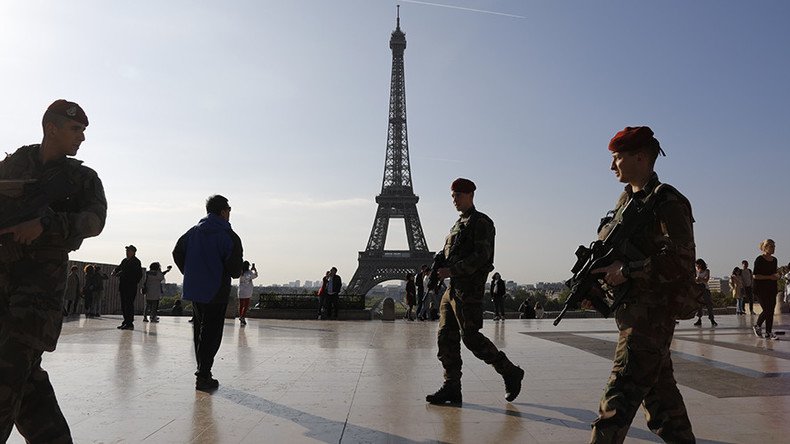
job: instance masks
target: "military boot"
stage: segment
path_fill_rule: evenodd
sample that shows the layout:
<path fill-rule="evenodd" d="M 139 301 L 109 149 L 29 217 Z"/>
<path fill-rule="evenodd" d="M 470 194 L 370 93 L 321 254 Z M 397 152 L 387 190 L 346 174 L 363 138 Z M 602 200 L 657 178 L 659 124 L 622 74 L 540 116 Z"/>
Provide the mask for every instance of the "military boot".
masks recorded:
<path fill-rule="evenodd" d="M 462 404 L 462 396 L 460 383 L 445 382 L 441 388 L 435 393 L 426 396 L 426 401 L 432 404 L 441 405 L 445 404 L 458 405 Z"/>
<path fill-rule="evenodd" d="M 513 370 L 503 376 L 506 393 L 506 399 L 509 403 L 515 400 L 521 391 L 522 381 L 526 372 L 516 365 Z"/>

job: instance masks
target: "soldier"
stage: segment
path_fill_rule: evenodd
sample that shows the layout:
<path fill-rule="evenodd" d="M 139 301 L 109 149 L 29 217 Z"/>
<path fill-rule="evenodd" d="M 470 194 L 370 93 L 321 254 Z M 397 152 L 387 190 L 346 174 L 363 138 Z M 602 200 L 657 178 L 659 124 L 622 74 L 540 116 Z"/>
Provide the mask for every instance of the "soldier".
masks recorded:
<path fill-rule="evenodd" d="M 493 222 L 489 217 L 475 209 L 473 201 L 476 187 L 471 180 L 459 178 L 451 184 L 453 204 L 461 214 L 447 238 L 444 247 L 445 266 L 438 270 L 439 279 L 450 278 L 450 286 L 441 299 L 438 338 L 438 357 L 444 368 L 444 384 L 436 393 L 426 396 L 426 401 L 432 404 L 458 404 L 462 403 L 461 384 L 461 341 L 478 358 L 493 366 L 498 373 L 503 376 L 507 401 L 513 401 L 520 393 L 524 370 L 514 364 L 487 338 L 479 331 L 483 325 L 483 301 L 488 273 L 493 270 L 495 228 Z"/>
<path fill-rule="evenodd" d="M 605 282 L 614 287 L 630 281 L 632 290 L 615 314 L 619 335 L 612 372 L 600 403 L 598 418 L 593 422 L 591 442 L 596 443 L 623 442 L 640 402 L 645 409 L 648 427 L 666 442 L 693 443 L 695 439 L 682 397 L 674 380 L 670 349 L 675 326 L 675 317 L 681 301 L 674 299 L 686 294 L 693 294 L 695 251 L 691 205 L 683 195 L 672 187 L 659 182 L 653 166 L 659 154 L 665 155 L 651 129 L 645 126 L 626 128 L 616 134 L 609 144 L 612 157 L 611 169 L 621 183 L 626 184 L 625 191 L 620 197 L 612 217 L 599 229 L 599 237 L 603 240 L 621 215 L 620 210 L 631 197 L 643 201 L 656 197 L 653 221 L 637 230 L 630 241 L 647 259 L 628 263 L 617 261 L 606 267 L 597 269 L 591 273 L 605 273 Z"/>
<path fill-rule="evenodd" d="M 95 171 L 73 158 L 85 138 L 84 133 L 89 121 L 80 106 L 72 102 L 57 100 L 49 106 L 42 119 L 43 139 L 41 143 L 20 148 L 0 163 L 0 180 L 31 180 L 34 187 L 25 189 L 21 197 L 26 202 L 34 201 L 43 202 L 37 217 L 0 229 L 0 443 L 7 440 L 14 425 L 28 442 L 72 442 L 69 427 L 59 407 L 47 374 L 40 366 L 44 351 L 54 351 L 61 330 L 63 314 L 62 309 L 67 273 L 68 252 L 78 249 L 85 238 L 97 236 L 104 227 L 107 205 L 102 184 Z M 48 189 L 49 193 L 30 191 Z"/>

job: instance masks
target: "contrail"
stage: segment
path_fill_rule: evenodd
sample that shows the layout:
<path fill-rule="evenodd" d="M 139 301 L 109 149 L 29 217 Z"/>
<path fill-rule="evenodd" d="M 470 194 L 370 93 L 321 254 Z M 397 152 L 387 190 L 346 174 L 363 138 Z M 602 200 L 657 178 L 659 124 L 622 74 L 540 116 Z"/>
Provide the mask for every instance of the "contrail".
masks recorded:
<path fill-rule="evenodd" d="M 527 17 L 518 15 L 484 10 L 470 8 L 451 5 L 436 3 L 414 0 L 399 0 L 403 2 L 408 3 L 427 5 L 467 11 L 474 12 L 503 16 L 522 19 L 526 19 Z"/>

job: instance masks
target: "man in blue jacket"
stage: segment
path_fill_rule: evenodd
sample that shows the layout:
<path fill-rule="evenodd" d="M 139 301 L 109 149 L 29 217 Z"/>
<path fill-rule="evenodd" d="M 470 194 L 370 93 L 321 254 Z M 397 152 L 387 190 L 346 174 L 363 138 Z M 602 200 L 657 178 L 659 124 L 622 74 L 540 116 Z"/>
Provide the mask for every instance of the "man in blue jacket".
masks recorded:
<path fill-rule="evenodd" d="M 229 221 L 231 208 L 226 198 L 220 195 L 215 195 L 208 198 L 206 205 L 207 215 L 180 237 L 173 251 L 173 257 L 177 266 L 184 276 L 183 287 L 183 299 L 192 301 L 195 319 L 193 323 L 193 336 L 197 361 L 196 382 L 196 390 L 209 390 L 218 388 L 218 381 L 212 378 L 211 369 L 222 339 L 225 315 L 231 287 L 231 278 L 237 278 L 241 275 L 243 259 L 241 240 L 232 229 Z"/>

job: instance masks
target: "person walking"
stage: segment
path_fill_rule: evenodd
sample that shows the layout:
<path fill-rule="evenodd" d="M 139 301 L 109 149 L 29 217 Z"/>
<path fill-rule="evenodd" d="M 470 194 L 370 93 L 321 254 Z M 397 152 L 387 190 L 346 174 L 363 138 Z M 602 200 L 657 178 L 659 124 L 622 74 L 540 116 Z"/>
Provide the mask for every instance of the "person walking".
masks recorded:
<path fill-rule="evenodd" d="M 126 256 L 114 270 L 112 276 L 119 276 L 119 289 L 123 319 L 122 324 L 116 328 L 123 330 L 134 330 L 134 301 L 136 296 L 138 285 L 143 276 L 142 266 L 140 261 L 136 256 L 137 248 L 133 245 L 129 245 L 125 247 Z"/>
<path fill-rule="evenodd" d="M 627 299 L 614 313 L 619 333 L 611 374 L 599 404 L 599 414 L 593 425 L 591 443 L 623 443 L 634 416 L 640 405 L 645 409 L 649 429 L 667 443 L 694 443 L 695 439 L 684 402 L 674 377 L 670 349 L 675 327 L 675 319 L 685 311 L 690 295 L 694 294 L 694 273 L 695 249 L 691 203 L 675 188 L 660 182 L 654 168 L 658 154 L 665 154 L 650 127 L 627 127 L 612 138 L 608 147 L 612 155 L 611 168 L 619 182 L 626 185 L 614 209 L 599 225 L 599 239 L 605 239 L 622 220 L 624 207 L 634 199 L 638 202 L 656 202 L 649 222 L 639 227 L 628 237 L 632 247 L 648 256 L 645 260 L 626 263 L 618 259 L 606 267 L 590 270 L 593 274 L 602 273 L 606 282 L 614 288 L 629 282 L 630 288 Z"/>
<path fill-rule="evenodd" d="M 426 270 L 429 268 L 427 265 L 422 265 L 419 271 L 415 274 L 414 279 L 415 284 L 416 288 L 416 304 L 417 304 L 415 312 L 416 317 L 420 320 L 424 320 L 423 314 L 424 310 L 425 299 L 426 291 L 425 292 L 424 278 Z"/>
<path fill-rule="evenodd" d="M 735 267 L 732 272 L 729 279 L 729 284 L 732 292 L 732 296 L 736 301 L 736 315 L 745 315 L 745 310 L 743 294 L 743 282 L 741 276 L 742 272 L 741 268 Z"/>
<path fill-rule="evenodd" d="M 86 318 L 91 318 L 100 317 L 100 305 L 103 294 L 104 280 L 108 280 L 108 276 L 102 273 L 98 266 L 90 264 L 86 266 L 84 270 L 85 278 L 84 277 L 85 284 L 83 288 L 84 303 L 86 314 Z"/>
<path fill-rule="evenodd" d="M 42 117 L 43 138 L 41 143 L 22 147 L 0 161 L 0 180 L 23 184 L 35 182 L 40 194 L 21 187 L 20 193 L 4 199 L 12 208 L 3 207 L 2 215 L 12 214 L 19 219 L 0 229 L 0 245 L 5 253 L 0 258 L 0 330 L 0 442 L 7 442 L 14 426 L 28 443 L 70 443 L 72 439 L 68 424 L 59 406 L 47 373 L 41 366 L 43 353 L 55 350 L 62 329 L 64 292 L 67 285 L 68 253 L 79 249 L 84 239 L 97 236 L 103 231 L 107 212 L 107 204 L 102 183 L 95 171 L 74 158 L 85 139 L 85 131 L 89 122 L 84 110 L 76 103 L 61 99 L 51 103 Z M 28 214 L 18 211 L 31 202 L 38 203 Z M 61 77 L 66 86 L 69 81 L 55 70 L 51 74 Z"/>
<path fill-rule="evenodd" d="M 754 302 L 753 283 L 753 275 L 752 270 L 748 268 L 749 264 L 747 260 L 742 260 L 742 267 L 741 278 L 743 282 L 743 293 L 745 302 L 749 302 L 749 311 L 751 315 L 755 314 L 753 306 Z"/>
<path fill-rule="evenodd" d="M 505 387 L 505 399 L 510 403 L 519 395 L 525 371 L 512 363 L 505 354 L 480 332 L 483 325 L 483 302 L 488 274 L 493 270 L 495 229 L 493 221 L 486 215 L 476 209 L 474 203 L 474 193 L 477 187 L 471 180 L 460 178 L 451 183 L 451 195 L 454 205 L 460 216 L 447 236 L 443 250 L 446 265 L 437 270 L 439 279 L 450 278 L 450 286 L 442 297 L 439 308 L 440 314 L 438 333 L 438 357 L 444 369 L 444 383 L 438 391 L 425 397 L 430 404 L 462 404 L 461 377 L 462 364 L 460 347 L 461 341 L 478 358 L 490 365 L 502 376 Z"/>
<path fill-rule="evenodd" d="M 773 320 L 777 297 L 779 276 L 777 272 L 778 268 L 778 263 L 777 258 L 772 255 L 775 253 L 775 242 L 771 239 L 767 239 L 758 244 L 762 254 L 755 259 L 754 264 L 754 292 L 760 305 L 762 310 L 753 329 L 756 336 L 772 340 L 776 340 L 779 338 L 772 332 Z M 765 332 L 763 336 L 762 325 L 765 322 Z"/>
<path fill-rule="evenodd" d="M 206 200 L 207 215 L 178 239 L 172 254 L 178 268 L 184 276 L 183 287 L 183 300 L 191 300 L 194 313 L 193 330 L 193 339 L 197 364 L 195 390 L 211 390 L 218 388 L 219 382 L 213 376 L 211 371 L 222 340 L 224 325 L 224 319 L 230 294 L 231 278 L 239 278 L 242 272 L 243 258 L 242 243 L 237 234 L 233 231 L 229 222 L 231 209 L 227 199 L 220 195 L 213 195 Z"/>
<path fill-rule="evenodd" d="M 64 296 L 64 316 L 68 316 L 79 312 L 78 304 L 79 304 L 81 290 L 78 269 L 77 265 L 71 265 L 69 275 L 68 273 L 66 288 Z"/>
<path fill-rule="evenodd" d="M 242 267 L 242 272 L 239 278 L 238 296 L 239 300 L 239 315 L 240 325 L 243 326 L 247 325 L 246 316 L 254 290 L 253 280 L 259 276 L 254 263 L 251 265 L 249 261 L 244 261 Z"/>
<path fill-rule="evenodd" d="M 416 287 L 412 273 L 406 273 L 405 297 L 404 299 L 407 306 L 407 310 L 404 316 L 404 320 L 414 321 L 413 311 L 416 301 Z"/>
<path fill-rule="evenodd" d="M 146 303 L 144 311 L 143 322 L 149 322 L 148 316 L 150 315 L 150 322 L 157 323 L 159 322 L 159 304 L 163 294 L 162 286 L 165 281 L 165 276 L 172 268 L 172 266 L 168 266 L 165 271 L 162 271 L 160 262 L 154 262 L 150 264 L 149 269 L 146 273 L 144 282 L 141 290 L 145 297 Z"/>
<path fill-rule="evenodd" d="M 504 300 L 506 292 L 505 284 L 501 277 L 500 273 L 496 272 L 493 276 L 490 285 L 489 292 L 494 304 L 494 316 L 493 320 L 496 321 L 500 320 L 505 321 Z"/>
<path fill-rule="evenodd" d="M 712 328 L 718 325 L 714 318 L 712 296 L 709 287 L 710 272 L 705 261 L 700 258 L 695 261 L 696 276 L 695 281 L 698 286 L 702 289 L 703 299 Z M 703 313 L 702 306 L 700 306 L 697 313 L 698 320 L 692 325 L 697 326 L 703 325 L 701 320 Z"/>

